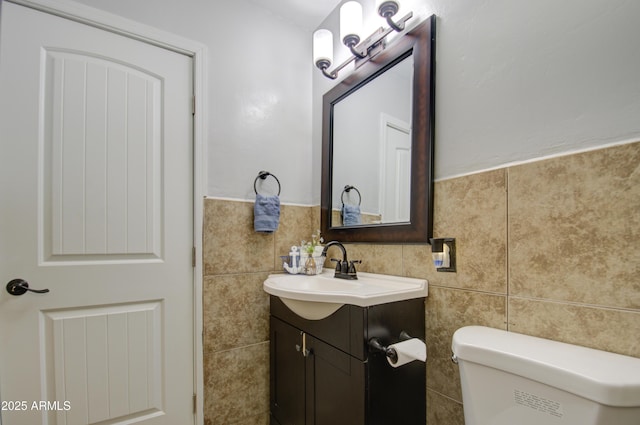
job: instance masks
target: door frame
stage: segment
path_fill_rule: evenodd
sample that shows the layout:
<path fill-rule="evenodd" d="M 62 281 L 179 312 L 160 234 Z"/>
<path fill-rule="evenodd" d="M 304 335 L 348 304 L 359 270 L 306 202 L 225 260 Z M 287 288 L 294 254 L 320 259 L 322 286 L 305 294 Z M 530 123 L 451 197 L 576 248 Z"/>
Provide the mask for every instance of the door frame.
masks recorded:
<path fill-rule="evenodd" d="M 202 255 L 203 205 L 207 176 L 207 128 L 206 123 L 207 89 L 206 85 L 207 65 L 207 48 L 204 44 L 107 12 L 72 1 L 62 0 L 0 0 L 0 9 L 3 1 L 9 2 L 75 21 L 144 42 L 191 57 L 193 62 L 193 89 L 194 93 L 193 138 L 193 242 L 195 247 L 193 284 L 194 290 L 193 308 L 194 334 L 194 367 L 195 421 L 196 425 L 202 425 L 204 421 L 203 404 L 204 400 L 203 369 L 203 319 L 202 300 L 203 262 Z"/>

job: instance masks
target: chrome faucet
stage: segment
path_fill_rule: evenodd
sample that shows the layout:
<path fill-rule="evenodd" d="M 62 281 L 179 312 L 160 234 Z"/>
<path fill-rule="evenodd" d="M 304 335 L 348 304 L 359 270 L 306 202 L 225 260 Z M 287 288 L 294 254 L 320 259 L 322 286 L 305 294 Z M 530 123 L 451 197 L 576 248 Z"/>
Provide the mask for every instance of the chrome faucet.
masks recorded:
<path fill-rule="evenodd" d="M 335 245 L 339 247 L 342 252 L 343 256 L 342 260 L 332 258 L 331 261 L 336 262 L 336 266 L 334 276 L 335 278 L 339 278 L 353 280 L 357 279 L 357 274 L 355 266 L 356 263 L 361 263 L 361 260 L 353 260 L 349 262 L 347 258 L 347 254 L 346 249 L 343 244 L 337 241 L 331 241 L 325 245 L 321 255 L 325 258 L 328 248 Z"/>

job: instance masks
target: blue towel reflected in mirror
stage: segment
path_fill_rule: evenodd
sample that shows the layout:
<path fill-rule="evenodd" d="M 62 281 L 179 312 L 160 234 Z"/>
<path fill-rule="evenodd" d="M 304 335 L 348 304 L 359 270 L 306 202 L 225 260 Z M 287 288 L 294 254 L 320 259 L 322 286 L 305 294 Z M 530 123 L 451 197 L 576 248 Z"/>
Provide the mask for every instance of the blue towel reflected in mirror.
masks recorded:
<path fill-rule="evenodd" d="M 342 209 L 342 222 L 343 226 L 345 226 L 361 224 L 361 216 L 360 207 L 357 205 L 351 205 L 343 204 Z"/>

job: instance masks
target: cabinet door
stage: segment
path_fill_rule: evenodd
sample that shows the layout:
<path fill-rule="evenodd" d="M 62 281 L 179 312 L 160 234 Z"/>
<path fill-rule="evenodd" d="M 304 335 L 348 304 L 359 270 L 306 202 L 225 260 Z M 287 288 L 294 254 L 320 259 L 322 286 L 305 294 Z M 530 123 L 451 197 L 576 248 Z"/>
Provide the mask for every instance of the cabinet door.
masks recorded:
<path fill-rule="evenodd" d="M 272 425 L 303 425 L 305 421 L 305 358 L 302 352 L 302 334 L 300 330 L 272 316 L 270 324 L 271 328 L 270 353 L 271 369 L 270 373 L 271 405 Z"/>
<path fill-rule="evenodd" d="M 307 416 L 306 425 L 365 425 L 365 363 L 325 343 L 306 334 L 306 346 L 309 351 L 306 358 L 306 394 Z"/>

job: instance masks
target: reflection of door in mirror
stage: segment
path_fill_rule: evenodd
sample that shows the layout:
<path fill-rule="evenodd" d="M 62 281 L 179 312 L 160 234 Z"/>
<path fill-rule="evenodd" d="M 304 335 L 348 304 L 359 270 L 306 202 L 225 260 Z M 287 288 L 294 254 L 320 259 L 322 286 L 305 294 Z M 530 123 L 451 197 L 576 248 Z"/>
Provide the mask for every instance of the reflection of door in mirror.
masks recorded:
<path fill-rule="evenodd" d="M 332 203 L 333 208 L 331 226 L 343 226 L 340 214 L 343 200 L 360 202 L 361 224 L 408 222 L 410 207 L 411 141 L 412 88 L 413 78 L 413 56 L 410 55 L 333 105 L 333 144 Z M 343 190 L 349 184 L 359 189 L 361 200 L 342 195 Z M 381 117 L 388 117 L 388 125 L 382 130 Z"/>
<path fill-rule="evenodd" d="M 408 123 L 382 112 L 380 119 L 380 139 L 381 150 L 380 173 L 380 193 L 381 223 L 405 222 L 409 221 L 411 162 L 411 136 L 410 127 Z"/>

